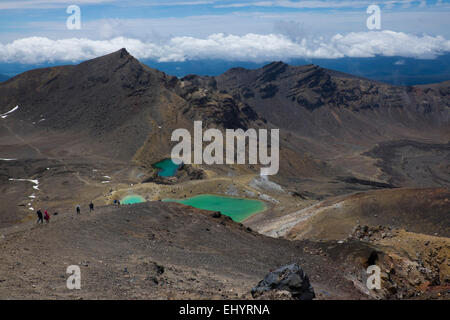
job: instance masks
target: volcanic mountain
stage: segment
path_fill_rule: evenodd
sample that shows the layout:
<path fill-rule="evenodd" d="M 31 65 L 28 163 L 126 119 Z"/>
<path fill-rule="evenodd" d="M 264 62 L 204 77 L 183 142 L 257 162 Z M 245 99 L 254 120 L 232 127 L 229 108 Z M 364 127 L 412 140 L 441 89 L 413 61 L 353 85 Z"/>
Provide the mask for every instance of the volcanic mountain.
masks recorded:
<path fill-rule="evenodd" d="M 21 106 L 16 118 L 31 123 L 36 123 L 44 119 L 40 126 L 60 131 L 84 133 L 89 136 L 89 140 L 97 141 L 113 147 L 115 158 L 130 160 L 148 140 L 163 134 L 168 130 L 179 127 L 184 128 L 192 127 L 191 119 L 205 119 L 207 123 L 212 121 L 227 128 L 244 127 L 248 124 L 248 117 L 230 97 L 216 92 L 204 91 L 202 87 L 184 86 L 182 81 L 142 64 L 131 56 L 126 49 L 73 66 L 56 67 L 29 71 L 17 76 L 3 84 L 0 89 L 0 104 L 5 107 L 14 104 Z M 170 139 L 153 147 L 151 152 L 144 151 L 147 155 L 167 152 Z M 255 117 L 250 109 L 249 115 Z"/>
<path fill-rule="evenodd" d="M 424 142 L 447 143 L 450 135 L 449 123 L 449 108 L 450 82 L 437 85 L 410 87 L 397 87 L 328 70 L 313 65 L 294 67 L 277 61 L 257 70 L 232 69 L 218 77 L 199 77 L 193 75 L 178 79 L 143 65 L 123 49 L 114 53 L 76 65 L 33 70 L 15 77 L 0 86 L 0 111 L 4 112 L 19 104 L 20 110 L 14 118 L 29 123 L 39 123 L 39 127 L 88 135 L 89 146 L 99 142 L 102 147 L 96 147 L 95 152 L 102 148 L 115 158 L 126 160 L 134 159 L 147 166 L 170 153 L 170 134 L 174 128 L 191 128 L 193 120 L 203 120 L 206 127 L 230 128 L 269 127 L 281 129 L 281 174 L 287 176 L 357 175 L 361 177 L 374 178 L 371 166 L 358 155 L 371 149 L 375 144 L 393 140 L 416 140 Z M 350 167 L 343 164 L 349 161 L 357 162 Z M 334 169 L 320 161 L 327 161 Z"/>
<path fill-rule="evenodd" d="M 345 277 L 360 287 L 368 255 L 374 249 L 383 265 L 397 264 L 399 255 L 406 266 L 395 276 L 405 280 L 409 262 L 434 271 L 417 277 L 431 286 L 446 283 L 445 259 L 436 258 L 447 252 L 450 172 L 450 82 L 408 87 L 394 86 L 325 69 L 315 65 L 291 66 L 282 62 L 274 62 L 256 70 L 234 68 L 217 77 L 190 75 L 180 79 L 148 67 L 123 50 L 79 64 L 27 71 L 0 84 L 0 231 L 15 239 L 14 227 L 33 228 L 36 208 L 50 208 L 58 216 L 60 227 L 69 232 L 78 228 L 70 216 L 76 204 L 94 201 L 106 219 L 115 212 L 109 207 L 113 201 L 130 194 L 140 194 L 150 203 L 119 211 L 124 215 L 130 213 L 143 223 L 155 223 L 155 229 L 170 234 L 177 225 L 165 226 L 163 217 L 151 219 L 141 213 L 149 211 L 152 215 L 166 209 L 187 224 L 197 210 L 168 206 L 156 200 L 208 193 L 255 198 L 265 201 L 268 210 L 252 216 L 242 223 L 265 236 L 256 234 L 257 241 L 267 241 L 273 254 L 283 247 L 288 248 L 279 264 L 286 263 L 298 248 L 314 247 L 315 257 L 326 255 L 345 265 L 344 254 L 352 257 L 351 271 Z M 230 129 L 280 129 L 280 172 L 266 179 L 259 176 L 259 167 L 254 165 L 184 165 L 173 178 L 157 178 L 155 163 L 170 157 L 172 131 L 178 128 L 192 129 L 194 120 L 201 120 L 205 128 Z M 243 272 L 245 263 L 257 265 L 258 277 L 263 276 L 262 269 L 276 267 L 276 258 L 267 265 L 261 256 L 252 257 L 250 249 L 261 250 L 252 244 L 246 231 L 239 231 L 233 245 L 238 247 L 240 238 L 250 247 L 241 269 L 242 279 L 255 278 Z M 178 252 L 169 240 L 163 245 L 183 256 L 183 239 L 191 239 L 194 235 L 178 230 L 173 233 Z M 116 238 L 106 226 L 102 231 L 107 239 L 121 243 L 117 252 L 102 244 L 112 254 L 121 255 L 120 248 L 133 248 L 133 241 Z M 426 240 L 433 255 L 423 266 L 413 258 L 417 250 L 424 248 Z M 405 289 L 395 293 L 386 291 L 380 296 L 387 297 L 417 293 L 414 282 L 402 284 Z M 361 237 L 366 243 L 354 243 L 362 233 L 381 234 L 385 229 L 390 231 L 392 241 L 373 239 L 365 234 Z M 33 237 L 44 237 L 62 241 L 54 227 L 33 232 Z M 238 226 L 231 222 L 220 232 L 228 242 Z M 211 230 L 212 218 L 199 218 L 199 230 Z M 411 239 L 421 244 L 414 247 L 396 247 L 395 242 Z M 361 292 L 375 297 L 359 287 L 358 295 L 333 291 L 333 297 L 359 297 Z M 93 218 L 82 222 L 86 230 L 93 230 L 93 224 L 102 224 L 101 220 Z M 183 266 L 183 258 L 173 257 L 163 263 L 177 264 L 174 270 Z M 135 225 L 125 232 L 141 235 L 149 231 Z M 121 220 L 112 217 L 110 228 L 122 232 Z M 226 259 L 237 259 L 225 249 L 219 249 Z M 85 245 L 80 256 L 95 256 Z M 5 259 L 13 263 L 16 256 L 5 251 Z M 211 271 L 214 264 L 205 258 L 205 270 Z M 7 250 L 15 251 L 14 240 L 8 240 Z M 61 255 L 59 250 L 48 250 L 48 257 Z M 202 248 L 208 252 L 215 249 L 208 245 Z M 341 248 L 336 241 L 350 243 Z M 309 240 L 330 242 L 308 244 Z M 315 282 L 327 291 L 322 281 Z M 266 235 L 287 240 L 268 239 Z M 325 272 L 317 271 L 318 278 Z"/>

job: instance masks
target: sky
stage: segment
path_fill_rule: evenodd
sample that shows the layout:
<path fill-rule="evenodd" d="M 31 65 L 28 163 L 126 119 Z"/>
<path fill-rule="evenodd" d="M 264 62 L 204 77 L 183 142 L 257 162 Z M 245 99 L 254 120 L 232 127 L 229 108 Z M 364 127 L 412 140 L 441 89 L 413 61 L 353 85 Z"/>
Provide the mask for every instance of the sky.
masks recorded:
<path fill-rule="evenodd" d="M 434 59 L 441 55 L 450 53 L 450 0 L 384 0 L 376 1 L 354 0 L 282 0 L 278 1 L 262 0 L 103 0 L 0 0 L 0 63 L 36 63 L 75 62 L 92 58 L 112 52 L 124 47 L 138 59 L 149 59 L 161 62 L 179 62 L 192 60 L 213 59 L 260 62 L 265 61 L 297 59 L 301 58 L 318 59 L 361 58 L 379 56 L 394 56 L 423 59 Z M 380 9 L 380 29 L 369 29 L 367 23 L 372 13 L 366 13 L 369 5 L 377 5 Z M 72 5 L 80 7 L 80 29 L 68 29 L 67 21 L 73 13 L 66 10 Z"/>

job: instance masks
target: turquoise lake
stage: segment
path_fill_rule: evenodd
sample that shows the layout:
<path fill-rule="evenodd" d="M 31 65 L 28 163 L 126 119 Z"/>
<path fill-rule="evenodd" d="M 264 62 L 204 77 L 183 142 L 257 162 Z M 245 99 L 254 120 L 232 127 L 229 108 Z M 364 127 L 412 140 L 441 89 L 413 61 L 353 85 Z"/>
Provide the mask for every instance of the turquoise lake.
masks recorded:
<path fill-rule="evenodd" d="M 120 202 L 122 204 L 130 204 L 141 203 L 146 201 L 142 196 L 136 195 L 130 195 L 121 199 Z"/>
<path fill-rule="evenodd" d="M 171 159 L 166 159 L 161 161 L 154 164 L 153 166 L 159 169 L 158 174 L 159 176 L 164 177 L 169 177 L 174 176 L 181 165 L 178 165 L 174 163 Z"/>
<path fill-rule="evenodd" d="M 265 210 L 266 206 L 264 202 L 258 200 L 239 198 L 220 196 L 206 194 L 180 200 L 174 199 L 164 199 L 165 202 L 175 202 L 180 203 L 201 209 L 213 211 L 220 211 L 221 213 L 230 217 L 237 222 L 241 222 L 252 215 Z"/>

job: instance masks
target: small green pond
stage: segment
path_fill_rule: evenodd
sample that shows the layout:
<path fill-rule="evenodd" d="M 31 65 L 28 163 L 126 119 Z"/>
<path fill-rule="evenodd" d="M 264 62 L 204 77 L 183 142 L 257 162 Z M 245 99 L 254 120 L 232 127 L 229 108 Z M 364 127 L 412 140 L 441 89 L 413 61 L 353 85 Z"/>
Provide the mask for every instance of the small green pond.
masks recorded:
<path fill-rule="evenodd" d="M 206 194 L 180 200 L 172 199 L 164 199 L 165 202 L 175 202 L 180 203 L 201 209 L 213 211 L 220 211 L 221 213 L 230 217 L 237 222 L 241 222 L 252 215 L 265 210 L 266 206 L 264 202 L 258 200 L 239 198 L 220 196 Z"/>
<path fill-rule="evenodd" d="M 130 204 L 141 203 L 146 201 L 142 196 L 136 195 L 128 195 L 120 200 L 120 203 L 123 204 Z"/>
<path fill-rule="evenodd" d="M 159 176 L 164 177 L 169 177 L 174 176 L 181 165 L 180 164 L 176 164 L 170 159 L 166 159 L 161 161 L 154 164 L 153 166 L 159 169 L 158 174 Z"/>

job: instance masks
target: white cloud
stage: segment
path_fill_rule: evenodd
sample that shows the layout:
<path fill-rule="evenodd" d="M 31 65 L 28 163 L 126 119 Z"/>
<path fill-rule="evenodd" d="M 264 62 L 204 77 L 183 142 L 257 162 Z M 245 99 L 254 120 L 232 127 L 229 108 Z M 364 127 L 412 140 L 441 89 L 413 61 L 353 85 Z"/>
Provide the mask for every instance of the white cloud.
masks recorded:
<path fill-rule="evenodd" d="M 331 43 L 333 48 L 349 57 L 372 57 L 376 55 L 409 57 L 420 58 L 435 58 L 436 56 L 450 51 L 450 41 L 440 36 L 435 37 L 426 35 L 420 36 L 386 30 L 378 32 L 368 32 L 350 33 L 344 36 L 338 35 L 334 36 Z"/>
<path fill-rule="evenodd" d="M 44 62 L 67 61 L 74 62 L 94 58 L 120 49 L 124 47 L 134 56 L 139 59 L 153 59 L 161 62 L 203 59 L 217 59 L 251 61 L 288 60 L 294 58 L 333 58 L 352 57 L 395 56 L 421 58 L 434 58 L 439 55 L 450 51 L 450 41 L 441 36 L 434 37 L 427 35 L 420 36 L 392 31 L 354 32 L 343 35 L 337 34 L 330 38 L 307 39 L 305 38 L 295 41 L 283 35 L 277 34 L 259 34 L 251 33 L 243 35 L 230 35 L 219 33 L 202 38 L 186 36 L 179 36 L 173 37 L 164 42 L 147 42 L 133 38 L 119 37 L 108 40 L 92 40 L 84 38 L 76 38 L 56 40 L 40 37 L 32 37 L 20 39 L 6 44 L 0 44 L 0 62 L 40 63 Z"/>

